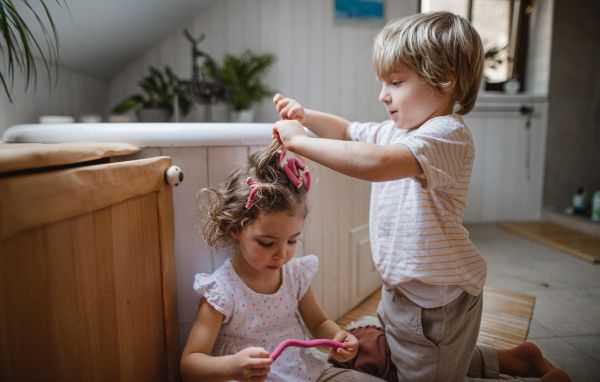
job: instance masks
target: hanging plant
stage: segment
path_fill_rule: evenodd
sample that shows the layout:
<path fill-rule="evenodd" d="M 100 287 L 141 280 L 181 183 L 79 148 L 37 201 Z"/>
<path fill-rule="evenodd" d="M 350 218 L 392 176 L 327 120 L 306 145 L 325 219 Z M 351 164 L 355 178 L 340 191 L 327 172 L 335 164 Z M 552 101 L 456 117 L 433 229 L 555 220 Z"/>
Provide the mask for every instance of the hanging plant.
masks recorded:
<path fill-rule="evenodd" d="M 45 17 L 37 13 L 28 0 L 0 0 L 0 30 L 3 40 L 0 44 L 0 54 L 5 61 L 0 72 L 0 82 L 4 92 L 12 104 L 12 98 L 11 94 L 17 69 L 25 77 L 25 91 L 27 91 L 30 81 L 36 82 L 37 78 L 36 55 L 41 58 L 49 78 L 51 79 L 51 67 L 59 61 L 58 36 L 55 24 L 44 0 L 38 0 L 44 10 Z M 17 1 L 23 4 L 34 16 L 44 35 L 47 53 L 41 46 L 34 36 L 30 28 L 21 16 L 15 4 Z M 60 7 L 66 6 L 66 1 L 55 0 Z M 59 69 L 56 65 L 56 76 Z"/>

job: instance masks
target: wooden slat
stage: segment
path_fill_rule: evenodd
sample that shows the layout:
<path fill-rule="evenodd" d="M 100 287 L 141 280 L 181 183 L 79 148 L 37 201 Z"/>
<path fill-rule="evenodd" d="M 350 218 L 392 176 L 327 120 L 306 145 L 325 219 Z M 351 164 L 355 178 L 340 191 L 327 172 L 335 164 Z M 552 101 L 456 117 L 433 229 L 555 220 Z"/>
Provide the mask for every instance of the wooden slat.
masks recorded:
<path fill-rule="evenodd" d="M 109 206 L 131 198 L 159 190 L 164 184 L 164 173 L 170 165 L 170 160 L 167 156 L 131 162 L 126 162 L 89 166 L 45 173 L 15 176 L 7 178 L 0 178 L 0 240 L 32 228 L 60 221 Z"/>
<path fill-rule="evenodd" d="M 3 240 L 0 247 L 0 310 L 1 320 L 0 380 L 123 381 L 127 380 L 164 381 L 168 378 L 161 277 L 157 209 L 157 195 L 153 192 L 91 213 L 35 228 Z"/>
<path fill-rule="evenodd" d="M 575 256 L 592 263 L 600 263 L 600 237 L 551 222 L 519 222 L 517 223 L 500 223 L 499 227 L 516 234 Z"/>
<path fill-rule="evenodd" d="M 526 340 L 535 299 L 535 296 L 489 287 L 484 287 L 483 300 L 483 310 L 480 331 L 478 339 L 478 344 L 488 345 L 500 349 L 512 348 Z M 336 322 L 343 328 L 350 323 L 366 315 L 376 316 L 377 307 L 381 298 L 381 289 L 373 294 L 354 309 L 349 312 Z"/>
<path fill-rule="evenodd" d="M 75 143 L 53 144 L 29 143 L 12 143 L 10 144 L 0 144 L 0 173 L 4 173 L 31 169 L 35 169 L 79 163 L 105 158 L 136 153 L 140 150 L 136 147 L 125 143 L 107 143 L 85 144 Z"/>
<path fill-rule="evenodd" d="M 161 271 L 163 302 L 163 307 L 166 350 L 169 381 L 174 382 L 180 380 L 180 369 L 179 365 L 180 357 L 179 319 L 178 308 L 177 285 L 177 277 L 175 265 L 174 248 L 174 214 L 172 189 L 166 185 L 157 193 L 158 203 L 159 239 L 160 245 Z"/>

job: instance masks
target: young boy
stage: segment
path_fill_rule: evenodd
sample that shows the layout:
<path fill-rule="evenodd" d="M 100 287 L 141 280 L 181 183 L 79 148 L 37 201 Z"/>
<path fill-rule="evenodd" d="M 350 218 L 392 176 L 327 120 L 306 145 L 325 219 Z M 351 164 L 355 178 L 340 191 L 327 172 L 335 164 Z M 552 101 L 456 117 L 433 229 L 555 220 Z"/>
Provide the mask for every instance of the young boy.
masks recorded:
<path fill-rule="evenodd" d="M 472 136 L 461 117 L 472 110 L 479 90 L 484 58 L 480 36 L 465 18 L 445 12 L 416 15 L 388 23 L 374 40 L 373 65 L 382 87 L 379 97 L 392 118 L 381 123 L 352 123 L 340 117 L 303 108 L 298 102 L 277 94 L 274 99 L 277 110 L 283 119 L 274 125 L 273 134 L 289 150 L 346 175 L 373 182 L 371 195 L 370 228 L 373 261 L 385 284 L 378 312 L 400 381 L 463 381 L 465 377 L 496 378 L 499 370 L 518 371 L 526 376 L 551 378 L 568 376 L 545 361 L 534 344 L 527 344 L 504 352 L 476 346 L 482 310 L 481 294 L 487 274 L 486 263 L 472 243 L 462 222 L 475 152 Z M 312 138 L 305 135 L 304 125 L 321 138 Z"/>

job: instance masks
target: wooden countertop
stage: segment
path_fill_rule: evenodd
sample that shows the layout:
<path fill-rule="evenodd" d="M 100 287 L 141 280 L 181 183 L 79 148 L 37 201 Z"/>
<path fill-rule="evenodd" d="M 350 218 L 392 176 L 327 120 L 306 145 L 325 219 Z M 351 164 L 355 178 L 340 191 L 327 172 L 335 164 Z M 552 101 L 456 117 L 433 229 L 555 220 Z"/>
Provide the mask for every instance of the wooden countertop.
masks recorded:
<path fill-rule="evenodd" d="M 124 143 L 99 143 L 91 144 L 69 143 L 50 144 L 34 143 L 10 143 L 8 144 L 0 144 L 0 173 L 5 173 L 17 171 L 49 167 L 74 164 L 105 158 L 137 153 L 139 149 L 132 145 Z"/>

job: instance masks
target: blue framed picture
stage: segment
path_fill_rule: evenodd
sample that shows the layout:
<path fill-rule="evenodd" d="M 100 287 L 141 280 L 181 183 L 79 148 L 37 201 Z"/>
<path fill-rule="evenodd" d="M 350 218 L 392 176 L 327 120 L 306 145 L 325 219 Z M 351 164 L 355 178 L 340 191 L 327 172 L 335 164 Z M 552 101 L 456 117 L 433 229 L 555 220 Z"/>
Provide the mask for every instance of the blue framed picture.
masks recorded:
<path fill-rule="evenodd" d="M 352 24 L 381 25 L 383 24 L 384 0 L 335 0 L 334 4 L 335 10 L 335 24 Z"/>

